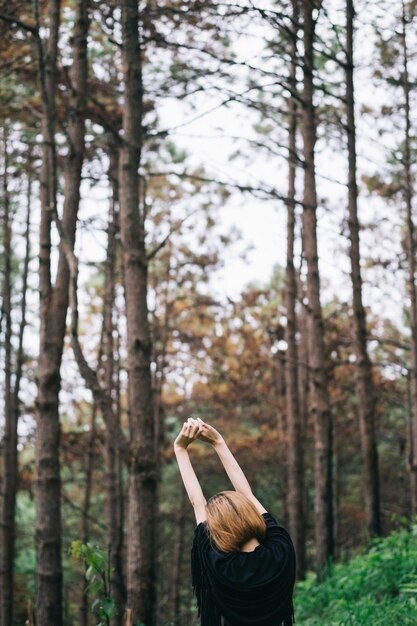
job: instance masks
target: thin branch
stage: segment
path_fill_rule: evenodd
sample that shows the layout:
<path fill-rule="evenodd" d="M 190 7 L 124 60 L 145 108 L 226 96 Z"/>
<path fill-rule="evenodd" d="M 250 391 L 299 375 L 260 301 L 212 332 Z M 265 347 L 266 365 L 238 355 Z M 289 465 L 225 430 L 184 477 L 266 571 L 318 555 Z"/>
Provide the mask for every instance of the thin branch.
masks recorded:
<path fill-rule="evenodd" d="M 188 219 L 201 210 L 202 209 L 198 208 L 192 211 L 182 219 L 176 222 L 175 226 L 171 227 L 167 235 L 163 238 L 161 242 L 154 247 L 147 255 L 147 259 L 148 261 L 154 258 L 159 251 L 164 247 L 169 240 L 173 233 L 177 232 Z"/>
<path fill-rule="evenodd" d="M 251 193 L 255 195 L 258 194 L 263 198 L 277 199 L 286 204 L 291 200 L 288 197 L 281 194 L 272 188 L 259 187 L 248 185 L 243 185 L 236 183 L 223 181 L 184 172 L 171 172 L 153 172 L 146 174 L 151 177 L 164 177 L 172 175 L 179 177 L 177 178 L 194 180 L 205 183 L 213 183 L 226 188 L 230 188 L 238 190 L 238 191 Z M 296 204 L 304 207 L 304 202 L 295 200 Z"/>
<path fill-rule="evenodd" d="M 38 28 L 20 20 L 12 16 L 6 14 L 0 13 L 0 19 L 8 23 L 13 24 L 29 32 L 38 39 L 39 37 L 39 32 Z"/>

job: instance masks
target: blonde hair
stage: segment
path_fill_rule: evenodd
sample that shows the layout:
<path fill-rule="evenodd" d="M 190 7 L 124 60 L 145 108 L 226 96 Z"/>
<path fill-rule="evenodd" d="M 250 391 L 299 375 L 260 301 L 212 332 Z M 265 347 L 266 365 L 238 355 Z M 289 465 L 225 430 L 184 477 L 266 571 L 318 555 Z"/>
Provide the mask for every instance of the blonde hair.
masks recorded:
<path fill-rule="evenodd" d="M 246 542 L 255 537 L 260 543 L 265 535 L 266 528 L 265 521 L 252 502 L 244 495 L 235 491 L 223 491 L 212 497 L 206 504 L 206 512 L 207 524 L 210 535 L 216 547 L 223 552 L 232 552 L 239 551 Z"/>

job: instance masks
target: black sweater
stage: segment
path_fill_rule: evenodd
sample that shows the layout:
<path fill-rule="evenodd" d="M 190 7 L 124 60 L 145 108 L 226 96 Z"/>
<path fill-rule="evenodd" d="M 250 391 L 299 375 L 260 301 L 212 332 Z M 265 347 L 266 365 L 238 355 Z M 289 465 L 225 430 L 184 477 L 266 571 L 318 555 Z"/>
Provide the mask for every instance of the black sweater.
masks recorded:
<path fill-rule="evenodd" d="M 293 544 L 287 531 L 279 525 L 269 513 L 265 513 L 266 534 L 262 543 L 251 552 L 241 552 L 223 553 L 214 547 L 205 523 L 199 523 L 195 532 L 192 553 L 192 572 L 193 586 L 197 597 L 201 626 L 220 626 L 222 616 L 227 626 L 291 626 L 293 622 L 292 597 L 295 578 L 295 554 Z"/>

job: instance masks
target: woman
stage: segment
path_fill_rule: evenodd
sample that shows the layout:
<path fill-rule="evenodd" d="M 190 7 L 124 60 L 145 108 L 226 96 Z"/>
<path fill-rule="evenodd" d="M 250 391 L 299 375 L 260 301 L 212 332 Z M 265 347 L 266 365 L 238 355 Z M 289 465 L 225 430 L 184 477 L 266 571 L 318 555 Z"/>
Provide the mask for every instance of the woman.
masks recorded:
<path fill-rule="evenodd" d="M 190 418 L 183 426 L 174 444 L 174 448 L 182 479 L 190 501 L 194 509 L 197 525 L 195 532 L 192 553 L 192 577 L 202 626 L 291 626 L 293 622 L 292 597 L 295 578 L 295 555 L 293 545 L 288 534 L 266 510 L 254 495 L 244 474 L 220 433 L 200 419 Z M 213 445 L 235 490 L 222 492 L 213 496 L 207 503 L 190 460 L 187 448 L 196 438 Z"/>

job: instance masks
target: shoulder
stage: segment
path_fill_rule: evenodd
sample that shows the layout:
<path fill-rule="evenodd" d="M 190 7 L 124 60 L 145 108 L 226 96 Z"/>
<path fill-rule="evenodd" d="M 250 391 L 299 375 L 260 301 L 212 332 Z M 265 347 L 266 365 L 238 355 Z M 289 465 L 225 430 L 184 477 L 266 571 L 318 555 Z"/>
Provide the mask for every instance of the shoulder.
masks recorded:
<path fill-rule="evenodd" d="M 266 526 L 266 535 L 265 539 L 263 543 L 274 542 L 278 542 L 289 545 L 287 546 L 293 549 L 291 538 L 288 532 L 284 527 L 280 526 L 275 518 L 271 514 L 267 512 L 262 515 L 264 519 Z"/>
<path fill-rule="evenodd" d="M 210 544 L 210 542 L 209 533 L 206 522 L 201 522 L 197 524 L 197 525 L 194 532 L 194 543 L 198 543 L 200 545 L 205 544 L 203 545 Z"/>
<path fill-rule="evenodd" d="M 279 528 L 285 530 L 282 526 L 280 526 L 276 519 L 271 513 L 267 512 L 266 512 L 262 514 L 262 516 L 265 522 L 267 528 Z"/>

